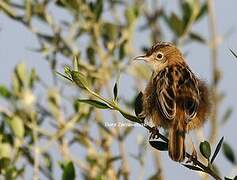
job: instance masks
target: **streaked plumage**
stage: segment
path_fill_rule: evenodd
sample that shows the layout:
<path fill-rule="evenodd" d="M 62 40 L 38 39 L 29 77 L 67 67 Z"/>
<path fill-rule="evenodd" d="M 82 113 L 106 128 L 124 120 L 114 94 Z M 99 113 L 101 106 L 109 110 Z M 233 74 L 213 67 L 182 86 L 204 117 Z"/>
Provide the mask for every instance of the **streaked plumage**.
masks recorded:
<path fill-rule="evenodd" d="M 209 101 L 208 90 L 206 84 L 196 77 L 185 62 L 181 53 L 172 43 L 158 43 L 149 50 L 146 55 L 137 57 L 136 59 L 143 59 L 152 66 L 153 72 L 152 76 L 144 92 L 143 103 L 143 108 L 144 110 L 142 114 L 147 118 L 151 119 L 156 126 L 161 126 L 169 130 L 169 140 L 168 149 L 170 157 L 175 161 L 183 162 L 185 155 L 185 133 L 190 130 L 201 126 L 206 119 L 206 117 L 209 111 Z"/>

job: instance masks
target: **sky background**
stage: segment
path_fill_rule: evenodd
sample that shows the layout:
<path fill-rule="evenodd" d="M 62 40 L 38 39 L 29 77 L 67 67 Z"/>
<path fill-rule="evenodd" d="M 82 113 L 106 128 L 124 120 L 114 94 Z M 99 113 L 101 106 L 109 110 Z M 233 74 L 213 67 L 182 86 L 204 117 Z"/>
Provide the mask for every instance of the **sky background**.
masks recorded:
<path fill-rule="evenodd" d="M 223 136 L 225 136 L 225 141 L 231 144 L 236 154 L 237 154 L 236 132 L 237 123 L 236 118 L 237 114 L 237 80 L 237 61 L 231 54 L 228 48 L 230 48 L 237 52 L 237 16 L 236 12 L 237 2 L 236 0 L 230 0 L 226 1 L 216 0 L 216 4 L 215 9 L 216 13 L 218 34 L 222 36 L 230 32 L 232 33 L 219 45 L 218 60 L 218 65 L 223 72 L 223 78 L 219 86 L 221 90 L 226 94 L 226 97 L 220 108 L 221 115 L 225 109 L 230 106 L 234 107 L 234 112 L 228 122 L 223 126 L 219 128 L 219 139 Z M 49 78 L 51 76 L 47 61 L 46 62 L 41 54 L 30 51 L 31 48 L 36 48 L 38 44 L 35 36 L 19 23 L 13 21 L 0 12 L 0 84 L 5 84 L 10 86 L 11 74 L 16 64 L 20 62 L 25 62 L 30 67 L 34 67 L 44 80 L 50 82 Z M 191 68 L 196 73 L 202 78 L 210 82 L 210 74 L 211 70 L 210 63 L 210 50 L 205 46 L 197 43 L 193 43 L 189 46 L 182 50 L 184 51 L 188 51 L 187 61 Z M 189 170 L 168 159 L 167 153 L 162 153 L 162 162 L 164 165 L 164 171 L 166 179 L 175 179 L 180 176 L 184 179 L 190 179 L 194 180 L 199 179 L 195 172 Z M 220 168 L 222 173 L 227 176 L 237 174 L 237 170 L 233 171 L 231 169 L 231 164 L 222 156 L 218 156 L 216 162 Z M 204 37 L 209 38 L 208 25 L 208 20 L 206 18 L 192 28 L 201 34 L 204 34 Z M 136 141 L 135 137 L 137 132 L 143 135 L 147 135 L 147 131 L 139 127 L 129 138 L 127 144 L 128 151 L 134 151 L 131 141 Z M 168 1 L 163 0 L 161 2 L 167 9 L 177 11 L 177 1 Z M 146 33 L 139 34 L 139 39 L 135 40 L 137 44 L 144 44 L 145 41 L 149 46 L 149 41 L 146 37 Z M 147 177 L 150 173 L 149 169 L 153 169 L 153 163 L 151 157 L 148 157 L 147 162 L 147 168 L 144 176 Z M 120 89 L 126 89 L 126 78 L 123 78 L 120 84 L 121 85 Z M 134 174 L 138 168 L 138 163 L 132 163 L 131 168 Z M 206 133 L 208 130 L 208 122 L 204 128 Z M 58 172 L 56 170 L 56 176 L 60 177 Z M 131 176 L 136 178 L 136 173 Z M 114 147 L 115 151 L 117 147 Z"/>

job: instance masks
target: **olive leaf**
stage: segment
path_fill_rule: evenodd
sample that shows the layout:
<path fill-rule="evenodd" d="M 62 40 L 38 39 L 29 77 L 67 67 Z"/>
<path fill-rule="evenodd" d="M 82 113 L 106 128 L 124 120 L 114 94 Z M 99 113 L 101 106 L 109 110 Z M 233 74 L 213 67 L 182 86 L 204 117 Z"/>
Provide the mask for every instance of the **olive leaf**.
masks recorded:
<path fill-rule="evenodd" d="M 209 143 L 210 142 L 205 141 L 203 142 L 201 142 L 199 148 L 201 153 L 205 158 L 209 160 L 211 153 L 211 147 Z"/>
<path fill-rule="evenodd" d="M 86 103 L 91 105 L 97 108 L 102 109 L 110 109 L 112 108 L 108 105 L 102 102 L 96 100 L 88 99 L 78 99 L 77 101 L 84 103 Z"/>
<path fill-rule="evenodd" d="M 217 155 L 218 154 L 223 142 L 224 138 L 223 136 L 220 141 L 218 143 L 215 150 L 210 162 L 213 163 Z"/>

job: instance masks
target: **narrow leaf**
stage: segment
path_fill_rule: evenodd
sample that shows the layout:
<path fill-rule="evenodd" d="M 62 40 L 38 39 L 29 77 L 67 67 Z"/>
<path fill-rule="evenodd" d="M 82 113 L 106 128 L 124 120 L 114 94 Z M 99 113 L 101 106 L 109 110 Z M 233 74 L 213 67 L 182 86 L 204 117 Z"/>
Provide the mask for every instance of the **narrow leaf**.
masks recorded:
<path fill-rule="evenodd" d="M 205 158 L 209 160 L 210 154 L 211 156 L 211 148 L 209 142 L 205 141 L 203 142 L 201 142 L 199 148 L 201 153 Z"/>
<path fill-rule="evenodd" d="M 224 138 L 223 136 L 220 141 L 218 143 L 215 150 L 210 162 L 213 163 L 216 157 L 219 152 L 223 142 Z"/>
<path fill-rule="evenodd" d="M 139 123 L 140 122 L 138 118 L 125 112 L 120 111 L 120 112 L 123 116 L 124 117 L 129 120 L 133 122 L 135 122 Z"/>
<path fill-rule="evenodd" d="M 118 87 L 117 82 L 116 82 L 113 89 L 114 98 L 115 102 L 117 100 L 118 92 Z"/>
<path fill-rule="evenodd" d="M 141 91 L 137 96 L 135 100 L 135 113 L 138 118 L 140 114 L 141 114 L 143 110 L 143 94 Z"/>
<path fill-rule="evenodd" d="M 208 8 L 207 4 L 208 3 L 204 2 L 201 7 L 199 12 L 196 18 L 196 22 L 197 21 L 207 12 Z"/>
<path fill-rule="evenodd" d="M 225 156 L 231 163 L 235 164 L 236 162 L 234 153 L 231 147 L 231 146 L 226 143 L 223 143 L 222 149 Z"/>
<path fill-rule="evenodd" d="M 229 108 L 228 107 L 223 115 L 221 123 L 223 124 L 227 122 L 233 113 L 233 109 L 234 108 L 230 107 Z"/>
<path fill-rule="evenodd" d="M 68 77 L 65 75 L 59 72 L 56 72 L 58 75 L 72 82 L 73 80 L 69 77 Z"/>
<path fill-rule="evenodd" d="M 168 143 L 161 141 L 149 141 L 149 144 L 154 148 L 160 151 L 167 151 L 168 149 Z"/>
<path fill-rule="evenodd" d="M 77 71 L 71 71 L 71 76 L 74 82 L 81 88 L 83 88 L 87 89 L 88 87 L 88 85 L 85 75 L 84 75 L 81 73 Z"/>
<path fill-rule="evenodd" d="M 197 171 L 204 171 L 202 169 L 196 166 L 185 164 L 181 164 L 184 166 L 192 170 Z"/>
<path fill-rule="evenodd" d="M 174 31 L 177 36 L 179 37 L 183 34 L 184 30 L 184 26 L 182 21 L 176 14 L 172 13 L 169 19 L 169 24 L 170 28 Z"/>
<path fill-rule="evenodd" d="M 63 171 L 62 180 L 70 180 L 68 179 L 73 180 L 75 179 L 75 170 L 74 166 L 72 162 L 68 162 L 65 166 L 64 164 Z"/>
<path fill-rule="evenodd" d="M 237 54 L 231 49 L 229 48 L 230 51 L 235 58 L 237 58 Z"/>
<path fill-rule="evenodd" d="M 0 96 L 2 96 L 6 98 L 10 98 L 11 97 L 11 93 L 6 86 L 0 85 Z"/>
<path fill-rule="evenodd" d="M 79 102 L 86 103 L 98 108 L 103 109 L 111 109 L 109 108 L 111 107 L 106 104 L 102 102 L 96 100 L 86 99 L 78 99 Z"/>
<path fill-rule="evenodd" d="M 196 33 L 192 32 L 189 34 L 190 39 L 194 40 L 201 43 L 206 43 L 206 40 L 202 37 L 200 37 L 202 36 Z"/>

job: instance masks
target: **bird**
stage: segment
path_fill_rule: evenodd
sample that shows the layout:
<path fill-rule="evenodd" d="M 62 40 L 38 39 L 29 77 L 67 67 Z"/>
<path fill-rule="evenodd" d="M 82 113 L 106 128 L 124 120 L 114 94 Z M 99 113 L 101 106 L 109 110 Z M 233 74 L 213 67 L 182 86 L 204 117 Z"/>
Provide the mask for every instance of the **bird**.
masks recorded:
<path fill-rule="evenodd" d="M 185 137 L 187 132 L 193 129 L 201 127 L 205 122 L 210 111 L 210 94 L 206 82 L 197 77 L 191 70 L 185 61 L 184 57 L 180 50 L 172 43 L 168 42 L 158 42 L 151 47 L 146 53 L 147 54 L 135 57 L 134 60 L 141 60 L 149 64 L 152 70 L 152 75 L 143 93 L 142 100 L 142 111 L 139 116 L 147 118 L 151 120 L 155 127 L 162 127 L 168 130 L 168 153 L 170 158 L 174 161 L 179 162 L 183 162 L 185 158 Z"/>

